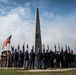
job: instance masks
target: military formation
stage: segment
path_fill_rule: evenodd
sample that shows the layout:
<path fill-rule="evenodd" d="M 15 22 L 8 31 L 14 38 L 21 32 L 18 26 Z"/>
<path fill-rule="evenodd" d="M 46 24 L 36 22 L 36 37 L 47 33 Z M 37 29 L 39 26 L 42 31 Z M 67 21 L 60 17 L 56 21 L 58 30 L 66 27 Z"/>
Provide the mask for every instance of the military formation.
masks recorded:
<path fill-rule="evenodd" d="M 20 50 L 20 46 L 18 44 L 18 48 L 16 49 L 12 46 L 11 45 L 11 50 L 8 57 L 7 62 L 8 60 L 7 64 L 9 64 L 6 66 L 11 67 L 23 67 L 25 69 L 37 69 L 35 68 L 40 69 L 55 68 L 61 68 L 59 67 L 63 68 L 76 67 L 76 56 L 73 51 L 69 46 L 67 47 L 66 45 L 65 49 L 61 47 L 62 48 L 58 47 L 59 48 L 58 51 L 55 44 L 54 49 L 55 50 L 49 49 L 49 45 L 46 50 L 44 44 L 42 49 L 41 33 L 40 28 L 39 12 L 38 8 L 37 7 L 36 14 L 36 26 L 35 31 L 36 29 L 35 34 L 35 51 L 33 46 L 31 50 L 28 49 L 28 44 L 26 50 L 25 48 L 25 44 L 23 44 L 22 50 Z M 7 47 L 7 44 L 10 44 L 11 36 L 9 37 L 4 41 L 2 45 L 2 48 L 3 50 L 6 45 Z"/>
<path fill-rule="evenodd" d="M 43 50 L 38 49 L 37 55 L 34 51 L 34 49 L 33 47 L 29 53 L 28 49 L 24 50 L 24 46 L 23 49 L 23 50 L 14 49 L 12 46 L 12 50 L 9 55 L 8 60 L 8 67 L 23 67 L 25 69 L 36 69 L 34 68 L 40 69 L 55 68 L 61 68 L 59 67 L 64 68 L 71 68 L 76 67 L 76 55 L 72 52 L 74 51 L 69 49 L 71 48 L 66 48 L 64 51 L 62 47 L 60 51 L 57 51 L 56 46 L 54 51 L 50 49 L 46 49 L 45 51 Z"/>

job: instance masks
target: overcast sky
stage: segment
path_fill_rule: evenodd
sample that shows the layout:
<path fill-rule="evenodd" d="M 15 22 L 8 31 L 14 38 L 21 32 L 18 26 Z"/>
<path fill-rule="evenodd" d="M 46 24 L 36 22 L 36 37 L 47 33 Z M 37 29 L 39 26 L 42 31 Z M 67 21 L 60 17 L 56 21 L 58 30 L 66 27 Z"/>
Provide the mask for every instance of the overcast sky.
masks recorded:
<path fill-rule="evenodd" d="M 58 45 L 58 43 L 64 47 L 65 45 L 66 44 L 72 48 L 70 49 L 73 49 L 76 53 L 76 0 L 0 0 L 0 52 L 2 51 L 2 47 L 1 47 L 4 40 L 8 38 L 11 34 L 12 36 L 11 41 L 11 45 L 15 46 L 16 49 L 19 42 L 21 46 L 22 46 L 25 41 L 25 44 L 29 44 L 29 50 L 33 44 L 34 46 L 34 42 L 35 26 L 35 20 L 36 12 L 36 8 L 39 8 L 40 22 L 41 30 L 42 40 L 42 44 L 46 44 L 45 45 L 49 44 L 50 48 L 53 49 L 55 44 Z M 8 49 L 8 44 L 7 47 L 3 50 Z"/>

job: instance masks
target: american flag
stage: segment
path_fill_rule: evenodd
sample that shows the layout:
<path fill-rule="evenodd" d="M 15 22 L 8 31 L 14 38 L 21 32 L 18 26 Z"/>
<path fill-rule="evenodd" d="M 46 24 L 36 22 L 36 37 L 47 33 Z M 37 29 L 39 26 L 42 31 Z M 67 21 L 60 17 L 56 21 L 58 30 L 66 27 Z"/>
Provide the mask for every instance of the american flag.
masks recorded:
<path fill-rule="evenodd" d="M 8 42 L 10 45 L 11 37 L 13 35 L 10 35 L 2 44 L 2 48 L 3 50 L 6 45 L 7 47 Z"/>

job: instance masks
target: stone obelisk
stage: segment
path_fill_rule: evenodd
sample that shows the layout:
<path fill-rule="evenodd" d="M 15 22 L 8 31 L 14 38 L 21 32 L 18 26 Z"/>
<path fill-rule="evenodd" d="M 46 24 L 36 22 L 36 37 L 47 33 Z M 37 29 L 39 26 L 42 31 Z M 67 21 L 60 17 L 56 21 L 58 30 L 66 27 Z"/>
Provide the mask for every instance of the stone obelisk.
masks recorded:
<path fill-rule="evenodd" d="M 37 7 L 36 14 L 36 20 L 35 33 L 35 54 L 37 54 L 39 49 L 42 51 L 42 47 L 41 34 L 40 26 L 39 13 L 39 9 Z"/>

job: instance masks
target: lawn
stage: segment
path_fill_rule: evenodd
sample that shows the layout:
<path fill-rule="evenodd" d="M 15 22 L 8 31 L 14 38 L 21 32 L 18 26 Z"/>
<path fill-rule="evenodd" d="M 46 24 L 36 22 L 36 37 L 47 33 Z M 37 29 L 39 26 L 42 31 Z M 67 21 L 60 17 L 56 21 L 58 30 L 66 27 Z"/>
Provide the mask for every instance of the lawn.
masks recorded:
<path fill-rule="evenodd" d="M 25 70 L 19 69 L 0 69 L 0 75 L 76 75 L 76 70 L 69 71 L 65 72 L 33 72 L 35 73 L 31 72 L 28 72 L 27 70 L 24 72 L 18 72 L 22 70 L 23 71 Z"/>

